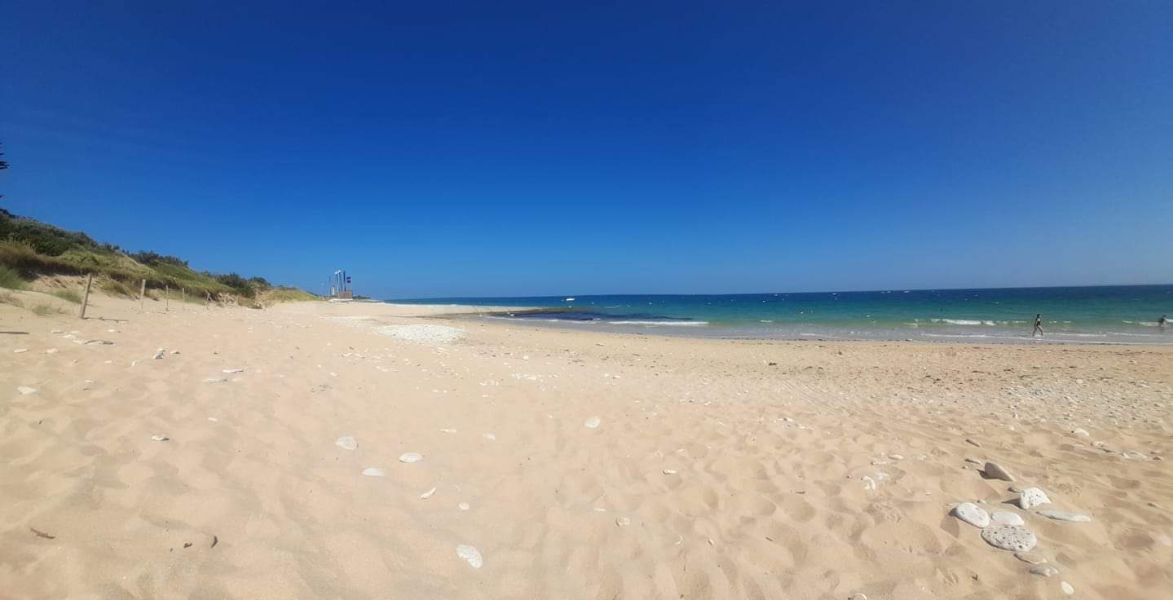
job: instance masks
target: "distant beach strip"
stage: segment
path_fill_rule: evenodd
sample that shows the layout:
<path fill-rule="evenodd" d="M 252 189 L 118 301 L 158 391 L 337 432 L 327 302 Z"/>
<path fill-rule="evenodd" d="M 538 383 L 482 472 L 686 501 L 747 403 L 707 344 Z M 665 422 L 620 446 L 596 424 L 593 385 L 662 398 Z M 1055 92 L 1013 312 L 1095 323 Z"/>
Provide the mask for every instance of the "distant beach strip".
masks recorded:
<path fill-rule="evenodd" d="M 1173 328 L 1161 328 L 1158 319 L 1173 312 L 1173 285 L 1125 286 L 951 290 L 904 290 L 865 292 L 794 293 L 711 295 L 621 295 L 415 299 L 387 301 L 395 303 L 517 307 L 476 316 L 487 319 L 501 319 L 555 327 L 589 327 L 610 331 L 746 339 L 819 339 L 965 341 L 997 343 L 1056 343 L 1173 345 Z M 1035 314 L 1042 314 L 1043 336 L 1031 336 Z"/>

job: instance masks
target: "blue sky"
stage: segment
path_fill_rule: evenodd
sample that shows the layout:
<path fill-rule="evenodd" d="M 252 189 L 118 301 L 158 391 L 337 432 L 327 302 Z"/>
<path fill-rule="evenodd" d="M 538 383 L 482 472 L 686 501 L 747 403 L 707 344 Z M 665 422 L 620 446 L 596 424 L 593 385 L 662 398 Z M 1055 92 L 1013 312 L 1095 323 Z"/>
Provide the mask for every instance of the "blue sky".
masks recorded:
<path fill-rule="evenodd" d="M 12 168 L 0 175 L 0 206 L 105 240 L 185 257 L 197 268 L 257 275 L 319 291 L 335 267 L 352 271 L 358 292 L 384 297 L 617 293 L 700 293 L 1173 282 L 1173 2 L 709 2 L 603 3 L 306 3 L 12 2 L 0 16 L 0 141 Z"/>

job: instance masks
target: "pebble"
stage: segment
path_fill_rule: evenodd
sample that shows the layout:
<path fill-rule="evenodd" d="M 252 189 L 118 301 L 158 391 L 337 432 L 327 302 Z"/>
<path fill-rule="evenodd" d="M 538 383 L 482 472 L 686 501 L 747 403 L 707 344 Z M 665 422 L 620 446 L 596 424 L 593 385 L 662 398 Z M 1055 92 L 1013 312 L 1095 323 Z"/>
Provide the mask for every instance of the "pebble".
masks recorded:
<path fill-rule="evenodd" d="M 1019 504 L 1022 509 L 1026 510 L 1042 504 L 1047 504 L 1051 502 L 1049 498 L 1041 488 L 1034 487 L 1023 489 L 1020 493 Z"/>
<path fill-rule="evenodd" d="M 480 552 L 475 547 L 468 545 L 458 545 L 456 549 L 456 553 L 458 557 L 466 561 L 469 565 L 475 569 L 480 569 L 483 565 L 483 558 Z"/>
<path fill-rule="evenodd" d="M 420 461 L 424 458 L 421 454 L 413 452 L 403 453 L 399 458 L 399 461 L 405 463 L 415 463 Z"/>
<path fill-rule="evenodd" d="M 1025 524 L 1024 519 L 1017 513 L 1006 511 L 996 511 L 991 516 L 991 523 L 999 525 L 1006 525 L 1021 526 Z"/>
<path fill-rule="evenodd" d="M 169 441 L 170 438 L 168 436 L 160 434 L 156 434 L 158 435 L 152 435 L 151 439 L 155 441 L 163 442 L 164 441 Z"/>
<path fill-rule="evenodd" d="M 437 489 L 435 486 L 419 496 L 420 499 L 428 499 L 432 497 L 436 493 Z"/>
<path fill-rule="evenodd" d="M 1084 429 L 1080 428 L 1077 428 L 1071 431 L 1072 434 L 1086 437 L 1091 435 L 1090 433 Z"/>
<path fill-rule="evenodd" d="M 1061 589 L 1065 595 L 1073 595 L 1075 591 L 1072 585 L 1066 581 L 1062 581 L 1060 585 Z"/>
<path fill-rule="evenodd" d="M 226 374 L 235 374 L 244 372 L 244 368 L 233 368 L 231 369 L 223 369 L 222 372 Z"/>
<path fill-rule="evenodd" d="M 970 438 L 966 438 L 966 442 L 976 447 L 982 447 L 980 443 Z"/>
<path fill-rule="evenodd" d="M 494 433 L 483 433 L 483 438 L 489 441 L 494 441 L 497 439 Z"/>
<path fill-rule="evenodd" d="M 163 348 L 159 348 L 156 352 L 153 357 L 155 360 L 159 360 L 163 359 L 165 354 L 165 350 Z"/>
<path fill-rule="evenodd" d="M 1041 555 L 1036 553 L 1026 552 L 1015 552 L 1014 557 L 1023 562 L 1034 565 L 1038 565 L 1046 563 L 1048 561 Z"/>
<path fill-rule="evenodd" d="M 36 388 L 25 386 L 18 386 L 17 391 L 22 395 L 27 395 L 32 394 L 37 392 Z"/>
<path fill-rule="evenodd" d="M 471 508 L 469 503 L 465 502 L 462 502 L 458 504 L 458 509 L 462 511 L 467 511 Z"/>
<path fill-rule="evenodd" d="M 1013 482 L 1014 478 L 1007 470 L 998 464 L 993 462 L 986 462 L 983 469 L 984 476 L 989 479 L 997 479 L 1009 482 Z"/>
<path fill-rule="evenodd" d="M 584 426 L 592 429 L 600 427 L 601 422 L 600 418 L 596 416 L 588 418 L 584 423 Z"/>
<path fill-rule="evenodd" d="M 383 469 L 372 467 L 368 467 L 362 471 L 362 475 L 370 477 L 384 477 L 385 473 Z"/>
<path fill-rule="evenodd" d="M 1058 569 L 1050 565 L 1037 565 L 1030 568 L 1029 571 L 1031 574 L 1038 575 L 1045 577 L 1051 577 L 1059 573 Z"/>
<path fill-rule="evenodd" d="M 28 351 L 27 349 L 23 348 L 13 349 L 14 354 L 15 353 L 23 353 Z"/>
<path fill-rule="evenodd" d="M 336 441 L 336 446 L 346 450 L 355 450 L 358 446 L 357 442 L 354 437 L 350 436 L 339 437 Z"/>
<path fill-rule="evenodd" d="M 1002 549 L 1018 552 L 1025 552 L 1034 548 L 1037 543 L 1037 538 L 1034 533 L 1024 527 L 1007 525 L 993 525 L 982 530 L 981 537 L 992 546 Z"/>
<path fill-rule="evenodd" d="M 990 525 L 991 520 L 990 516 L 985 510 L 973 503 L 967 502 L 963 502 L 955 507 L 952 512 L 955 517 L 978 528 L 984 528 Z"/>
<path fill-rule="evenodd" d="M 624 527 L 630 524 L 630 518 L 626 517 L 620 517 L 615 520 L 616 525 L 620 527 Z"/>
<path fill-rule="evenodd" d="M 672 475 L 677 474 L 677 470 L 673 469 L 666 469 L 668 468 L 662 470 L 665 475 Z"/>
<path fill-rule="evenodd" d="M 1092 518 L 1088 515 L 1079 513 L 1051 510 L 1042 510 L 1037 513 L 1048 518 L 1055 520 L 1070 522 L 1091 522 Z"/>

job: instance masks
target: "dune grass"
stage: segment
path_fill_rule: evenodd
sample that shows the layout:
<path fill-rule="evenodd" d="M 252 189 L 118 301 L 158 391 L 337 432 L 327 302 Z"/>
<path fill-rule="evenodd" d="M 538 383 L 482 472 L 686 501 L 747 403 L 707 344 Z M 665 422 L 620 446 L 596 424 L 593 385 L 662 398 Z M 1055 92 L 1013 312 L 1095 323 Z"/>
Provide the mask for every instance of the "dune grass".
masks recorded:
<path fill-rule="evenodd" d="M 13 289 L 18 290 L 25 288 L 25 282 L 18 271 L 4 264 L 0 264 L 0 288 Z"/>
<path fill-rule="evenodd" d="M 80 304 L 82 300 L 81 295 L 78 291 L 69 289 L 65 289 L 49 292 L 54 296 L 72 303 Z"/>
<path fill-rule="evenodd" d="M 38 316 L 47 316 L 55 314 L 63 314 L 64 311 L 56 307 L 46 304 L 36 304 L 29 309 Z"/>

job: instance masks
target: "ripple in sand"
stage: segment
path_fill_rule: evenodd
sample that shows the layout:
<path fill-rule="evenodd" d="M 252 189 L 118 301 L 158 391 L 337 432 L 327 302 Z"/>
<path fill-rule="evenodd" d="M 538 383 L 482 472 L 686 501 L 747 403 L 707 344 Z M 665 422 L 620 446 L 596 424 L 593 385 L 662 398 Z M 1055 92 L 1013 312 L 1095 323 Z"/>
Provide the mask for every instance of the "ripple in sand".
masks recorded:
<path fill-rule="evenodd" d="M 336 446 L 346 450 L 350 450 L 352 451 L 356 449 L 358 444 L 354 437 L 350 436 L 341 436 L 336 441 Z"/>
<path fill-rule="evenodd" d="M 474 547 L 470 545 L 458 545 L 456 549 L 456 553 L 458 557 L 466 561 L 469 565 L 475 569 L 480 569 L 483 565 L 483 558 L 480 552 Z"/>

